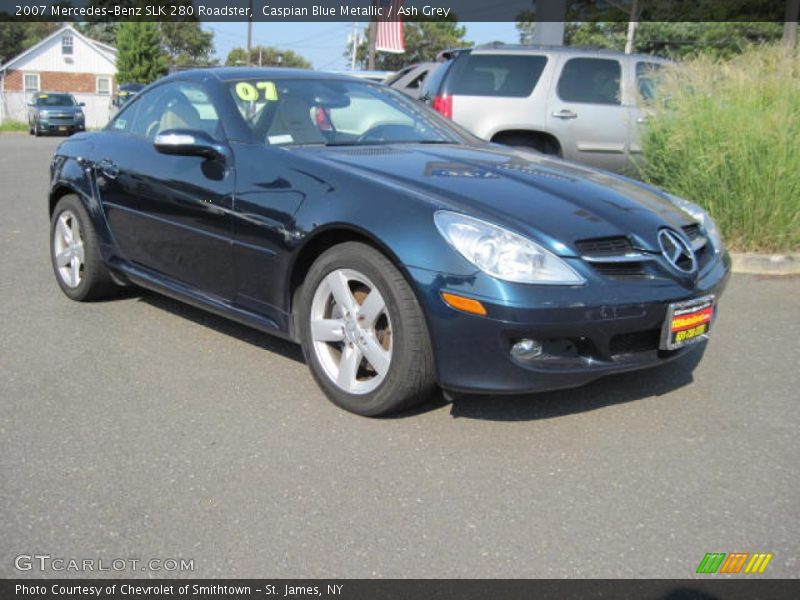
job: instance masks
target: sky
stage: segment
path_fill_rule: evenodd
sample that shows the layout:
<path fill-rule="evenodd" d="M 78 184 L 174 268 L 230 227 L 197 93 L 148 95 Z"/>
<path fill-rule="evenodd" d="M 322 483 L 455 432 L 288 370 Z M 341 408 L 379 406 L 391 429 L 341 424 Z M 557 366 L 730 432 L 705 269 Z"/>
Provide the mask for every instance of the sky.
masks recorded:
<path fill-rule="evenodd" d="M 263 22 L 255 22 L 253 26 L 253 45 L 268 45 L 293 50 L 312 62 L 314 68 L 324 70 L 342 70 L 349 67 L 347 60 L 343 55 L 349 34 L 353 31 L 353 23 L 317 22 L 279 23 Z M 519 42 L 514 22 L 485 22 L 467 23 L 460 23 L 467 27 L 466 39 L 477 44 L 498 41 L 509 43 Z M 215 33 L 216 56 L 223 62 L 231 48 L 246 46 L 247 23 L 214 22 L 202 24 L 204 28 Z M 365 23 L 360 23 L 359 27 L 363 30 Z"/>

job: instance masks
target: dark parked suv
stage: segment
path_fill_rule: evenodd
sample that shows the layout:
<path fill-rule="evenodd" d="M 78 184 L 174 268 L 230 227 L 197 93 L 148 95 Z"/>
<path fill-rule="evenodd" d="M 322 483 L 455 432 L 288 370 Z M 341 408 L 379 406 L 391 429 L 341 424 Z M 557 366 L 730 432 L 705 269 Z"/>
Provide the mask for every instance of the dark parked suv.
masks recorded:
<path fill-rule="evenodd" d="M 532 147 L 542 152 L 616 171 L 623 171 L 640 150 L 639 127 L 648 118 L 642 102 L 653 98 L 658 72 L 668 61 L 653 56 L 627 55 L 616 51 L 560 47 L 492 45 L 442 53 L 443 64 L 428 77 L 419 96 L 421 100 L 483 139 L 508 145 Z"/>

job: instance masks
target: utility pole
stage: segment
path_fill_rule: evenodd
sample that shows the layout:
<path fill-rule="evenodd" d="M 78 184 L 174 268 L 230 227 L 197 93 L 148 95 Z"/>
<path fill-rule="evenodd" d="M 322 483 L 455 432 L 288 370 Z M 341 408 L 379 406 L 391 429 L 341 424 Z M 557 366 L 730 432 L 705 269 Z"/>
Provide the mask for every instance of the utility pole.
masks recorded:
<path fill-rule="evenodd" d="M 633 52 L 635 35 L 635 31 L 638 25 L 637 0 L 633 0 L 630 13 L 625 49 L 625 54 L 630 54 Z"/>
<path fill-rule="evenodd" d="M 549 0 L 549 1 L 541 3 L 541 7 L 537 2 L 535 14 L 536 23 L 531 42 L 536 45 L 563 46 L 564 40 L 566 8 L 567 0 Z"/>
<path fill-rule="evenodd" d="M 253 10 L 253 0 L 249 0 L 249 11 L 247 31 L 246 53 L 247 59 L 247 65 L 250 66 L 251 64 L 252 34 L 253 20 L 252 16 Z"/>
<path fill-rule="evenodd" d="M 351 41 L 352 45 L 351 54 L 351 62 L 350 69 L 355 71 L 356 59 L 357 52 L 359 41 L 359 36 L 358 23 L 354 21 L 353 26 L 353 31 L 351 35 Z"/>
<path fill-rule="evenodd" d="M 783 41 L 789 49 L 796 47 L 797 40 L 798 20 L 800 16 L 800 0 L 787 0 L 786 5 L 786 15 L 784 24 Z"/>
<path fill-rule="evenodd" d="M 376 53 L 375 49 L 376 37 L 376 30 L 377 24 L 375 20 L 371 20 L 368 26 L 368 70 L 375 70 L 375 65 Z"/>

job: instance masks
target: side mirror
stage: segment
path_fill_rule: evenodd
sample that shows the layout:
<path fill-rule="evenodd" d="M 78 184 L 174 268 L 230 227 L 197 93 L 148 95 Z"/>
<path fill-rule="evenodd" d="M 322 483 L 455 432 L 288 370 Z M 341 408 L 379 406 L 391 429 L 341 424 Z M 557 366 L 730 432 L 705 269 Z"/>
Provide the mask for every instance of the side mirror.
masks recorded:
<path fill-rule="evenodd" d="M 158 152 L 171 155 L 194 156 L 199 156 L 211 159 L 217 159 L 225 156 L 224 147 L 215 141 L 205 132 L 197 130 L 177 129 L 171 129 L 157 134 L 154 140 L 154 145 Z"/>
<path fill-rule="evenodd" d="M 81 102 L 80 101 L 79 106 L 84 107 L 86 106 L 86 103 L 85 102 Z"/>

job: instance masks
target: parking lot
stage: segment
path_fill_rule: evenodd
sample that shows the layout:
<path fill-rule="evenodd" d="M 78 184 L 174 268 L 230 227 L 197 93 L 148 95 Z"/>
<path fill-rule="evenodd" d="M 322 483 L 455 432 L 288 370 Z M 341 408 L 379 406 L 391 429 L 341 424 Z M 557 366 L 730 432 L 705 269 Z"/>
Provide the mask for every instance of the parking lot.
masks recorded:
<path fill-rule="evenodd" d="M 49 263 L 46 201 L 49 159 L 59 140 L 0 134 L 0 197 L 3 209 L 1 267 L 3 343 L 0 358 L 0 577 L 79 575 L 14 569 L 16 555 L 42 553 L 64 558 L 194 559 L 194 577 L 691 577 L 706 552 L 773 552 L 765 577 L 797 576 L 800 532 L 800 305 L 800 278 L 733 277 L 702 361 L 696 355 L 652 371 L 615 376 L 579 389 L 522 397 L 465 398 L 450 404 L 439 397 L 411 413 L 380 421 L 353 416 L 330 404 L 315 385 L 296 346 L 154 294 L 131 292 L 116 300 L 90 304 L 72 303 L 59 291 Z"/>

